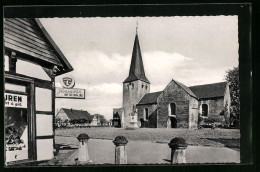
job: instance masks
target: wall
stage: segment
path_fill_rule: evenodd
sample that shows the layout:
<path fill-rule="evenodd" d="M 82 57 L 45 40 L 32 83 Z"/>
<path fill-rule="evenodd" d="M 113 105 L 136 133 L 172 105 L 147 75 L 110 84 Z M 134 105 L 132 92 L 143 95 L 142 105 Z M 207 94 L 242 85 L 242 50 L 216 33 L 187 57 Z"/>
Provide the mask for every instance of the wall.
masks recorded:
<path fill-rule="evenodd" d="M 150 105 L 138 105 L 137 107 L 138 119 L 139 122 L 142 117 L 145 120 L 147 125 L 144 127 L 155 128 L 157 127 L 157 104 L 152 104 Z M 147 108 L 148 108 L 148 119 L 145 119 L 145 113 L 144 109 Z"/>
<path fill-rule="evenodd" d="M 223 113 L 224 108 L 223 104 L 224 106 L 224 98 L 215 98 L 213 99 L 205 99 L 201 100 L 199 104 L 200 110 L 200 114 L 202 114 L 202 104 L 207 104 L 208 106 L 208 117 L 202 117 L 204 118 L 215 119 L 215 122 L 222 122 L 224 117 L 219 114 Z"/>
<path fill-rule="evenodd" d="M 146 93 L 150 93 L 150 84 L 144 82 L 139 80 L 128 83 L 123 83 L 123 100 L 124 118 L 124 124 L 125 126 L 129 126 L 130 118 L 131 113 L 133 113 L 133 105 L 135 106 Z M 134 88 L 133 89 L 131 85 L 132 83 L 134 84 Z M 147 88 L 146 90 L 146 86 L 147 84 Z M 143 88 L 142 86 L 143 84 Z"/>
<path fill-rule="evenodd" d="M 189 103 L 189 128 L 197 128 L 198 126 L 198 118 L 199 108 L 199 104 L 198 100 L 192 97 L 191 96 Z"/>
<path fill-rule="evenodd" d="M 168 107 L 170 103 L 175 103 L 176 105 L 177 126 L 177 128 L 188 128 L 189 126 L 189 102 L 191 98 L 187 92 L 185 91 L 178 85 L 173 81 L 171 81 L 163 91 L 163 93 L 157 98 L 158 106 L 157 112 L 158 114 L 158 120 L 157 127 L 160 128 L 165 128 L 167 127 L 168 113 Z"/>

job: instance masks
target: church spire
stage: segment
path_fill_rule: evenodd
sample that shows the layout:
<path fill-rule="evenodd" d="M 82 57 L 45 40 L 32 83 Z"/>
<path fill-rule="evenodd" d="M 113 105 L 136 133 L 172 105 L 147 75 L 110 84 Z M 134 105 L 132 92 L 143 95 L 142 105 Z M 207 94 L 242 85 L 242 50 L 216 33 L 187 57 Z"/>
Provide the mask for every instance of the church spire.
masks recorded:
<path fill-rule="evenodd" d="M 147 83 L 150 83 L 148 79 L 147 79 L 145 75 L 143 63 L 142 58 L 141 51 L 140 47 L 139 42 L 137 31 L 138 25 L 136 28 L 136 34 L 134 44 L 132 55 L 131 64 L 130 68 L 129 75 L 123 83 L 129 82 L 137 80 L 141 80 Z"/>

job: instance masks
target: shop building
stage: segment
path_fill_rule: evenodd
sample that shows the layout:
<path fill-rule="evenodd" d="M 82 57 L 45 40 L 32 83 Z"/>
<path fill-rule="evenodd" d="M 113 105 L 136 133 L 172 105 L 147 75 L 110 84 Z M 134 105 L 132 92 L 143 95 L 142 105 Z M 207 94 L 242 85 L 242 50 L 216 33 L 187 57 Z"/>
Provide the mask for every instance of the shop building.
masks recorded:
<path fill-rule="evenodd" d="M 5 145 L 6 143 L 5 159 L 6 165 L 22 163 L 34 163 L 52 159 L 54 158 L 54 131 L 55 95 L 55 77 L 73 70 L 72 67 L 56 44 L 54 42 L 41 23 L 39 19 L 14 18 L 10 19 L 4 19 L 4 49 L 5 89 Z"/>

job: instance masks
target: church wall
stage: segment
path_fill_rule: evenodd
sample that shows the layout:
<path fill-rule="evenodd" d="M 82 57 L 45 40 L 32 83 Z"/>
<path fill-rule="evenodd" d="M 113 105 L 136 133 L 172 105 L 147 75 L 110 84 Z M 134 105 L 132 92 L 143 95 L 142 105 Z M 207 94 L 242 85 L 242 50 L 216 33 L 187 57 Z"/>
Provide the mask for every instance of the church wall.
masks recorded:
<path fill-rule="evenodd" d="M 125 118 L 124 117 L 124 122 L 125 126 L 129 126 L 130 118 L 130 116 L 133 111 L 133 105 L 136 106 L 136 105 L 145 94 L 150 92 L 150 84 L 148 84 L 142 81 L 139 80 L 128 83 L 123 83 L 123 106 Z M 134 86 L 131 85 L 134 84 Z"/>
<path fill-rule="evenodd" d="M 198 100 L 192 97 L 191 96 L 189 103 L 189 128 L 197 128 L 198 126 L 198 118 L 199 108 L 199 104 Z"/>
<path fill-rule="evenodd" d="M 223 104 L 224 106 L 224 98 L 216 98 L 212 99 L 204 99 L 200 101 L 200 114 L 202 114 L 202 104 L 207 104 L 208 106 L 208 117 L 202 117 L 205 118 L 214 119 L 215 122 L 222 122 L 224 117 L 223 114 L 224 116 L 223 112 L 224 108 Z"/>
<path fill-rule="evenodd" d="M 155 128 L 157 127 L 157 113 L 156 108 L 157 110 L 157 104 L 149 104 L 151 105 L 147 104 L 149 105 L 138 105 L 137 107 L 138 119 L 139 122 L 142 117 L 146 122 L 147 120 L 147 124 L 148 126 L 146 127 Z M 145 110 L 143 109 L 148 108 L 148 119 L 145 119 Z"/>
<path fill-rule="evenodd" d="M 163 93 L 159 96 L 157 100 L 158 102 L 158 110 L 157 108 L 158 118 L 157 127 L 160 128 L 166 128 L 167 126 L 168 115 L 169 115 L 168 111 L 168 107 L 170 103 L 175 103 L 176 105 L 177 126 L 177 128 L 188 128 L 189 126 L 189 102 L 191 98 L 187 92 L 186 92 L 178 85 L 173 81 L 172 80 L 163 91 Z"/>

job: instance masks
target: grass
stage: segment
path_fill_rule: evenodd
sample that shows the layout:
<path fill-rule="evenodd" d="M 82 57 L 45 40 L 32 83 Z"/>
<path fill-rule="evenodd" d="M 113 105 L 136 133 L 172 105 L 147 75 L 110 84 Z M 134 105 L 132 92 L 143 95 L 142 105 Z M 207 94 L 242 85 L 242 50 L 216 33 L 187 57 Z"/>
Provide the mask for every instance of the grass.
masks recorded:
<path fill-rule="evenodd" d="M 120 128 L 101 127 L 99 128 L 84 128 L 62 129 L 56 129 L 55 134 L 58 136 L 77 137 L 79 134 L 84 133 L 88 134 L 90 138 L 101 139 L 107 139 L 112 140 L 117 136 L 122 135 L 126 137 L 130 141 L 134 140 L 137 141 L 150 141 L 160 143 L 169 143 L 172 138 L 177 137 L 183 137 L 189 145 L 211 146 L 214 147 L 225 147 L 240 148 L 240 133 L 238 129 L 214 129 L 216 130 L 208 129 L 195 130 L 185 129 L 176 129 L 154 128 L 141 128 L 133 130 L 128 130 Z"/>

